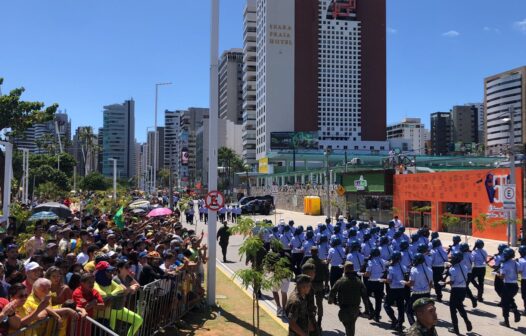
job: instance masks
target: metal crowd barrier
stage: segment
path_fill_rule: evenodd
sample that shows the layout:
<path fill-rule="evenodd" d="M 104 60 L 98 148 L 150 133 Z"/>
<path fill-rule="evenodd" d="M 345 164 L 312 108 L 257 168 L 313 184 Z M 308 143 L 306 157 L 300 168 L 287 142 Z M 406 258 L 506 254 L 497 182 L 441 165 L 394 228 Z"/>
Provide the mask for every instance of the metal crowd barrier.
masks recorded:
<path fill-rule="evenodd" d="M 203 302 L 204 293 L 198 275 L 193 272 L 179 272 L 174 277 L 158 280 L 140 288 L 136 293 L 129 295 L 122 295 L 105 298 L 112 303 L 103 310 L 96 311 L 94 317 L 80 318 L 74 321 L 63 320 L 62 326 L 58 326 L 54 319 L 47 318 L 7 335 L 10 336 L 98 336 L 149 336 L 159 333 L 163 333 L 165 329 L 180 320 L 190 310 Z"/>

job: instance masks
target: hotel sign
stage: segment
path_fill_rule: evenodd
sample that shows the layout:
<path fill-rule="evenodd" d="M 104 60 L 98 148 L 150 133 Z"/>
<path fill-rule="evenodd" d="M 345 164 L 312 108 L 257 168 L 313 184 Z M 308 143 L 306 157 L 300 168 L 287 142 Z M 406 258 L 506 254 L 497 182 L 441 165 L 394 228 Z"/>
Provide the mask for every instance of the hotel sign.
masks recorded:
<path fill-rule="evenodd" d="M 288 25 L 280 24 L 269 24 L 269 43 L 279 45 L 288 45 L 293 46 L 292 37 L 292 26 Z"/>

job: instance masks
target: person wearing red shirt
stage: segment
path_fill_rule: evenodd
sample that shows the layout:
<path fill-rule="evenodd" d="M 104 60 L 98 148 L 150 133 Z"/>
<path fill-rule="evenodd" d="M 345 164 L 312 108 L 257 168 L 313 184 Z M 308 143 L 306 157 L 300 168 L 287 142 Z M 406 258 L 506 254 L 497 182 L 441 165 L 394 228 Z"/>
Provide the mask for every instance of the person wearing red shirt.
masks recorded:
<path fill-rule="evenodd" d="M 89 273 L 84 273 L 81 278 L 80 286 L 73 291 L 72 298 L 75 303 L 77 308 L 82 308 L 86 310 L 88 316 L 94 317 L 94 313 L 96 309 L 104 309 L 105 305 L 102 297 L 98 291 L 94 288 L 95 278 L 93 274 Z M 91 327 L 89 323 L 82 323 L 82 322 L 77 325 L 77 335 L 91 335 Z"/>

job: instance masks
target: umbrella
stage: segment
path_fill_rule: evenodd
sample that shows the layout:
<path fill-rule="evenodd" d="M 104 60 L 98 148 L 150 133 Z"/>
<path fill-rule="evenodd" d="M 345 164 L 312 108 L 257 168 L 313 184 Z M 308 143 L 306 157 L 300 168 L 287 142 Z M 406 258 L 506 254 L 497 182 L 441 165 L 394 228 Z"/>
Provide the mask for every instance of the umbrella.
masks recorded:
<path fill-rule="evenodd" d="M 172 210 L 171 210 L 167 208 L 158 208 L 153 210 L 148 213 L 148 217 L 154 217 L 171 215 L 173 213 Z"/>
<path fill-rule="evenodd" d="M 29 219 L 30 221 L 47 220 L 55 220 L 59 218 L 55 213 L 47 211 L 41 211 L 32 215 Z"/>
<path fill-rule="evenodd" d="M 150 208 L 150 202 L 146 200 L 142 199 L 139 199 L 129 204 L 131 205 L 127 206 L 131 209 L 135 209 L 142 208 L 146 209 Z"/>
<path fill-rule="evenodd" d="M 142 214 L 146 212 L 146 210 L 141 208 L 135 208 L 137 209 L 133 209 L 132 212 L 134 214 Z"/>
<path fill-rule="evenodd" d="M 33 209 L 34 214 L 35 213 L 43 211 L 47 211 L 55 213 L 58 217 L 65 218 L 69 217 L 73 214 L 72 213 L 69 207 L 68 207 L 63 204 L 55 202 L 47 202 L 49 203 L 44 203 L 37 206 Z"/>

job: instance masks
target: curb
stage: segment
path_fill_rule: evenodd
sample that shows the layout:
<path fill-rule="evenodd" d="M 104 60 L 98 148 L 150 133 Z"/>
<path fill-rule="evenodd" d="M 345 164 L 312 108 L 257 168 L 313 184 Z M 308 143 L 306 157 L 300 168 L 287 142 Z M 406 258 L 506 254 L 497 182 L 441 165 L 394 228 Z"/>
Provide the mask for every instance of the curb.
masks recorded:
<path fill-rule="evenodd" d="M 239 283 L 237 279 L 232 279 L 234 272 L 218 260 L 216 260 L 217 264 L 216 269 L 220 270 L 226 277 L 230 278 L 235 285 L 239 288 L 252 300 L 252 294 L 247 290 Z M 288 331 L 289 329 L 288 324 L 284 323 L 281 319 L 275 316 L 276 309 L 270 304 L 266 301 L 260 301 L 260 307 L 279 325 L 285 330 Z"/>

